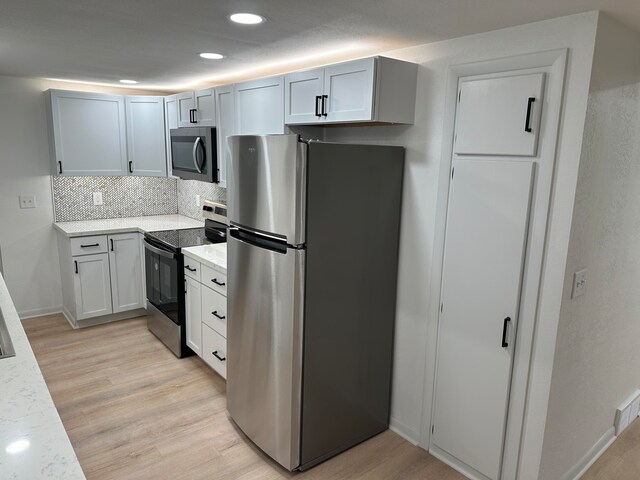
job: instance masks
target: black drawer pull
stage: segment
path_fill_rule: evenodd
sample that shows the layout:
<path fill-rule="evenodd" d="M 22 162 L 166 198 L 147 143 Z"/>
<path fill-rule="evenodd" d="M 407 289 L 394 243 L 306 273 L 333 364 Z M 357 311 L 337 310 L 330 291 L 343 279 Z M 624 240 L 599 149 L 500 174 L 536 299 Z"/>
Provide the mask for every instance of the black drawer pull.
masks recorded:
<path fill-rule="evenodd" d="M 503 324 L 502 343 L 502 347 L 507 349 L 508 345 L 507 340 L 506 340 L 508 325 L 511 320 L 511 318 L 507 316 L 504 320 Z"/>
<path fill-rule="evenodd" d="M 213 315 L 219 319 L 223 320 L 226 319 L 226 316 L 223 316 L 219 315 L 217 311 L 213 311 L 212 314 Z"/>
<path fill-rule="evenodd" d="M 227 284 L 224 282 L 220 282 L 216 279 L 218 278 L 213 278 L 215 279 L 210 280 L 214 283 L 219 286 L 224 286 Z"/>
<path fill-rule="evenodd" d="M 94 243 L 96 244 L 84 245 L 80 245 L 81 248 L 85 248 L 98 247 L 99 245 L 99 243 Z"/>
<path fill-rule="evenodd" d="M 226 359 L 226 357 L 220 357 L 218 354 L 218 350 L 212 352 L 212 353 L 217 359 L 221 361 L 225 361 Z"/>
<path fill-rule="evenodd" d="M 196 272 L 198 270 L 195 268 L 191 268 L 189 265 L 185 265 L 185 269 L 186 269 L 192 272 Z"/>

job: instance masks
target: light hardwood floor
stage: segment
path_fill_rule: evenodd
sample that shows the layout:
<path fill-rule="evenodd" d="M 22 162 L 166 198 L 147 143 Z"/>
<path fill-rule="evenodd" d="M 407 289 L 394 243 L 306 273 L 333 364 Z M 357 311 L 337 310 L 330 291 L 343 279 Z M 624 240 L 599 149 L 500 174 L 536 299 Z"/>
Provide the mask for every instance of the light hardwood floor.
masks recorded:
<path fill-rule="evenodd" d="M 581 480 L 636 480 L 640 478 L 640 420 L 636 419 L 616 440 L 609 448 L 587 472 Z"/>
<path fill-rule="evenodd" d="M 293 478 L 301 480 L 352 479 L 455 480 L 465 478 L 421 449 L 412 445 L 389 430 L 306 472 L 294 474 L 285 471 L 258 450 L 231 422 L 226 411 L 225 382 L 196 356 L 177 360 L 147 329 L 144 317 L 74 331 L 60 314 L 25 321 L 24 326 L 56 406 L 84 471 L 88 479 L 209 479 L 280 479 Z"/>

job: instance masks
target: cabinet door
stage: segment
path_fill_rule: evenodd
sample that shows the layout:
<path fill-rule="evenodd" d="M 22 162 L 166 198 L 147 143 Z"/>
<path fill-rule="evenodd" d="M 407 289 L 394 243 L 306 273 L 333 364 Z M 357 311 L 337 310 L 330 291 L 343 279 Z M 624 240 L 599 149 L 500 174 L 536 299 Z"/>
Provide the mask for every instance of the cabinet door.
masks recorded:
<path fill-rule="evenodd" d="M 284 134 L 284 76 L 279 76 L 236 84 L 236 134 L 243 135 L 278 134 Z"/>
<path fill-rule="evenodd" d="M 537 148 L 540 116 L 543 99 L 544 72 L 525 75 L 517 75 L 489 78 L 464 80 L 460 81 L 455 147 L 455 153 L 459 155 L 490 155 L 533 156 L 537 155 Z"/>
<path fill-rule="evenodd" d="M 226 188 L 227 164 L 230 159 L 230 149 L 227 141 L 227 137 L 235 134 L 235 93 L 233 84 L 226 86 L 216 87 L 217 121 L 217 130 L 219 181 L 219 185 Z"/>
<path fill-rule="evenodd" d="M 169 177 L 172 173 L 171 144 L 170 130 L 173 129 L 179 128 L 178 122 L 177 99 L 177 95 L 173 95 L 165 97 L 165 139 L 166 147 L 167 171 Z"/>
<path fill-rule="evenodd" d="M 447 217 L 445 252 L 442 285 L 442 311 L 439 322 L 435 395 L 432 442 L 439 448 L 493 480 L 500 478 L 500 473 L 511 377 L 512 358 L 515 346 L 517 320 L 528 227 L 534 162 L 524 161 L 471 160 L 455 160 Z M 474 408 L 467 408 L 471 401 Z"/>
<path fill-rule="evenodd" d="M 112 302 L 109 266 L 109 255 L 105 253 L 103 254 L 89 255 L 78 257 L 73 257 L 74 284 L 77 320 L 111 314 L 113 312 L 112 307 Z"/>
<path fill-rule="evenodd" d="M 373 119 L 373 101 L 375 74 L 375 58 L 362 59 L 324 68 L 324 91 L 327 96 L 324 111 L 325 122 L 364 121 L 369 121 Z"/>
<path fill-rule="evenodd" d="M 202 356 L 201 347 L 202 323 L 201 318 L 201 284 L 191 277 L 185 276 L 185 302 L 186 324 L 186 343 L 188 347 L 200 356 Z"/>
<path fill-rule="evenodd" d="M 54 145 L 52 149 L 55 155 L 55 173 L 72 176 L 92 176 L 127 175 L 126 130 L 124 100 L 121 96 L 79 92 L 50 90 L 51 108 L 51 126 Z"/>
<path fill-rule="evenodd" d="M 140 239 L 138 233 L 128 233 L 109 236 L 109 256 L 113 310 L 114 313 L 137 309 L 144 307 L 142 265 L 140 251 Z"/>
<path fill-rule="evenodd" d="M 201 90 L 194 92 L 196 110 L 195 119 L 198 126 L 216 126 L 215 92 L 214 88 L 209 88 L 207 89 Z"/>
<path fill-rule="evenodd" d="M 321 123 L 323 119 L 321 108 L 324 83 L 324 68 L 307 71 L 294 73 L 285 76 L 285 124 L 302 124 Z"/>
<path fill-rule="evenodd" d="M 131 96 L 125 98 L 126 112 L 128 165 L 129 174 L 141 176 L 166 176 L 165 135 L 164 112 L 164 98 L 151 96 Z"/>
<path fill-rule="evenodd" d="M 192 111 L 196 109 L 195 104 L 194 92 L 186 92 L 182 93 L 176 94 L 177 109 L 178 119 L 178 127 L 188 127 L 194 125 L 194 117 Z"/>

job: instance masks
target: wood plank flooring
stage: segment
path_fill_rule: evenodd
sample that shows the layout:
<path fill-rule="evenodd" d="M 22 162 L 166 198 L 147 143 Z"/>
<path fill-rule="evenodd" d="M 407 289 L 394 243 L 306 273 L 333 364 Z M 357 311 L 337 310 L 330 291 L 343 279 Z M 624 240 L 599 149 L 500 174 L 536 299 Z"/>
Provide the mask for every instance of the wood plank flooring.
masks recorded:
<path fill-rule="evenodd" d="M 640 420 L 636 419 L 616 440 L 586 473 L 581 480 L 637 480 L 640 476 L 640 457 L 638 454 L 640 450 Z"/>
<path fill-rule="evenodd" d="M 178 360 L 147 330 L 145 317 L 77 330 L 71 328 L 61 314 L 25 320 L 24 326 L 52 396 L 88 480 L 117 479 L 220 479 L 265 480 L 294 478 L 301 480 L 353 479 L 454 480 L 465 478 L 420 448 L 412 445 L 391 431 L 387 431 L 306 472 L 294 474 L 285 471 L 261 452 L 233 425 L 226 411 L 225 382 L 196 356 Z"/>

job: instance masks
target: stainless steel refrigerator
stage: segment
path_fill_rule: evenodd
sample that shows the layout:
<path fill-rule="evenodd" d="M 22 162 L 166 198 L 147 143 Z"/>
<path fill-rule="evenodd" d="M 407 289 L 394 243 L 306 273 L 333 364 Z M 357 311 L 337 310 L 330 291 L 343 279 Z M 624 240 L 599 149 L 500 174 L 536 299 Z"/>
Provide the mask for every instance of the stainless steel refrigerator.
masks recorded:
<path fill-rule="evenodd" d="M 257 446 L 288 470 L 304 470 L 387 429 L 389 417 L 404 151 L 403 147 L 339 144 L 300 140 L 297 135 L 229 136 L 231 155 L 228 166 L 228 335 L 227 408 L 233 420 Z"/>

